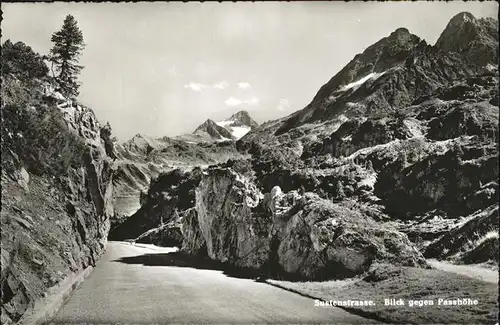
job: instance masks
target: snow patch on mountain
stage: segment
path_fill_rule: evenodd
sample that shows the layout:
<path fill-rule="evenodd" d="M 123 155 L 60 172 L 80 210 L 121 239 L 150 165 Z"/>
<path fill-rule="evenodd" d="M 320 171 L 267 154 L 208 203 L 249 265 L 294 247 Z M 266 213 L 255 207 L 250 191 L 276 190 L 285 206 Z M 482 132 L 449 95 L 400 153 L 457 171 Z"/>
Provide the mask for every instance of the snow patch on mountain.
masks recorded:
<path fill-rule="evenodd" d="M 226 120 L 224 121 L 216 122 L 216 124 L 222 127 L 226 127 L 231 125 L 235 123 L 235 121 L 231 120 Z"/>
<path fill-rule="evenodd" d="M 223 121 L 217 122 L 215 123 L 220 126 L 225 128 L 230 131 L 232 136 L 237 140 L 239 139 L 248 133 L 251 129 L 251 127 L 247 126 L 232 126 L 237 123 L 233 120 L 227 120 Z"/>
<path fill-rule="evenodd" d="M 234 139 L 238 140 L 239 139 L 248 133 L 251 129 L 251 127 L 247 126 L 232 126 L 237 123 L 236 122 L 232 120 L 226 120 L 228 121 L 224 121 L 216 122 L 216 124 L 228 130 L 234 138 Z"/>
<path fill-rule="evenodd" d="M 231 130 L 232 135 L 237 139 L 239 139 L 248 133 L 251 129 L 250 127 L 232 127 Z"/>
<path fill-rule="evenodd" d="M 379 78 L 380 76 L 384 75 L 386 71 L 383 71 L 385 72 L 377 73 L 373 72 L 362 78 L 356 81 L 350 83 L 341 87 L 340 90 L 341 91 L 346 91 L 352 88 L 358 89 L 359 87 L 367 81 L 371 79 L 375 80 Z"/>

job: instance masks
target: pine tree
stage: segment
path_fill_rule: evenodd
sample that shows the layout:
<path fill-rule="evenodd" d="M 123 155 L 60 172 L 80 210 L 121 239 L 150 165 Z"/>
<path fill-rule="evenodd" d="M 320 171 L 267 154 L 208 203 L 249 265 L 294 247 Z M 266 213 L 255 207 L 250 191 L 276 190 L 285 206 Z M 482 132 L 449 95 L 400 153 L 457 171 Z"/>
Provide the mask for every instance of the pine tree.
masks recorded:
<path fill-rule="evenodd" d="M 56 79 L 63 94 L 69 96 L 78 96 L 79 92 L 79 85 L 77 81 L 77 76 L 83 68 L 79 63 L 78 59 L 85 45 L 83 42 L 83 34 L 77 25 L 77 22 L 72 15 L 67 15 L 63 23 L 61 30 L 54 33 L 51 39 L 54 45 L 50 52 L 52 57 L 50 59 L 55 66 L 57 74 Z"/>

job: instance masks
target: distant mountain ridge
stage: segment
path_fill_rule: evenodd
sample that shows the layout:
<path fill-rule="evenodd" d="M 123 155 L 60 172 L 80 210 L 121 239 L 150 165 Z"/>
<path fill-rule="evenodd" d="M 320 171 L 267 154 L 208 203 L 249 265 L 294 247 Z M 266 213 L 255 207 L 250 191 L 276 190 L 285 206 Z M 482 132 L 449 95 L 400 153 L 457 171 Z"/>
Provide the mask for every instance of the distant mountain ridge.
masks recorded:
<path fill-rule="evenodd" d="M 152 180 L 163 172 L 176 168 L 188 170 L 195 166 L 200 166 L 223 162 L 231 158 L 237 158 L 241 156 L 236 149 L 234 140 L 238 139 L 258 124 L 250 118 L 247 112 L 239 112 L 222 122 L 215 122 L 209 119 L 199 126 L 193 134 L 186 134 L 175 137 L 167 137 L 155 138 L 140 134 L 136 134 L 130 139 L 122 143 L 115 143 L 116 153 L 118 158 L 115 163 L 116 172 L 113 181 L 115 187 L 114 196 L 117 217 L 114 221 L 119 222 L 136 211 L 140 206 L 140 193 L 146 190 Z"/>
<path fill-rule="evenodd" d="M 478 19 L 469 13 L 459 13 L 452 18 L 434 46 L 403 28 L 398 28 L 388 36 L 369 46 L 361 53 L 356 55 L 348 64 L 326 83 L 319 90 L 312 100 L 305 108 L 279 120 L 273 121 L 266 125 L 269 133 L 269 125 L 274 124 L 272 128 L 276 137 L 307 124 L 328 122 L 337 125 L 347 118 L 363 115 L 367 117 L 379 117 L 396 113 L 399 109 L 410 106 L 441 88 L 446 87 L 450 82 L 493 69 L 498 63 L 498 28 L 496 20 L 489 18 Z M 254 136 L 261 137 L 262 126 L 245 136 L 244 140 Z"/>
<path fill-rule="evenodd" d="M 434 46 L 403 28 L 399 28 L 354 57 L 343 69 L 322 86 L 310 103 L 303 109 L 281 119 L 265 123 L 249 133 L 237 142 L 239 150 L 246 151 L 259 158 L 271 152 L 286 166 L 273 173 L 276 168 L 272 163 L 262 174 L 261 181 L 266 191 L 276 185 L 287 191 L 296 189 L 298 183 L 310 177 L 309 189 L 329 199 L 338 180 L 361 201 L 366 199 L 361 197 L 371 192 L 374 202 L 382 204 L 393 220 L 399 219 L 400 227 L 412 238 L 425 238 L 421 248 L 427 258 L 439 257 L 455 261 L 469 261 L 472 255 L 476 262 L 498 264 L 498 249 L 479 254 L 497 239 L 488 238 L 488 231 L 498 231 L 498 216 L 490 212 L 498 210 L 498 118 L 499 114 L 498 33 L 498 22 L 490 18 L 475 18 L 472 14 L 463 12 L 453 16 Z M 458 233 L 465 233 L 462 241 L 455 240 L 454 236 L 439 237 L 452 228 Z M 446 222 L 424 220 L 437 211 Z M 461 229 L 460 217 L 471 221 Z M 374 174 L 361 181 L 363 173 Z M 409 228 L 405 223 L 409 220 L 416 223 Z M 287 167 L 295 158 L 297 166 Z M 368 190 L 355 189 L 360 185 Z M 358 166 L 362 172 L 353 172 Z"/>
<path fill-rule="evenodd" d="M 207 120 L 197 128 L 193 133 L 196 134 L 208 134 L 212 139 L 219 140 L 228 140 L 230 139 L 237 140 L 244 136 L 247 133 L 258 126 L 258 123 L 252 119 L 247 111 L 239 111 L 227 119 L 222 121 L 216 122 L 210 119 Z"/>

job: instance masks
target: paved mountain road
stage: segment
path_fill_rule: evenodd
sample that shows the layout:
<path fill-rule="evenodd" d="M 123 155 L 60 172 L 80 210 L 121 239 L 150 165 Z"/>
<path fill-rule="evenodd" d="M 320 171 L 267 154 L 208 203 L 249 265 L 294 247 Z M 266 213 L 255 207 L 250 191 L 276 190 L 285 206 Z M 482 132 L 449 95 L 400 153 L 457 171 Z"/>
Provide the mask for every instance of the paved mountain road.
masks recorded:
<path fill-rule="evenodd" d="M 148 263 L 149 257 L 138 261 L 134 259 L 145 254 L 166 255 L 174 250 L 170 248 L 162 248 L 146 245 L 136 245 L 120 242 L 110 242 L 107 251 L 97 265 L 92 273 L 74 293 L 52 321 L 52 324 L 71 323 L 75 324 L 90 323 L 196 323 L 237 323 L 241 324 L 256 323 L 303 323 L 357 324 L 376 323 L 374 321 L 351 314 L 339 308 L 327 307 L 314 307 L 314 300 L 250 279 L 235 278 L 225 275 L 222 271 L 190 267 L 186 265 L 176 266 L 164 266 L 160 263 Z M 126 263 L 127 258 L 135 261 Z"/>

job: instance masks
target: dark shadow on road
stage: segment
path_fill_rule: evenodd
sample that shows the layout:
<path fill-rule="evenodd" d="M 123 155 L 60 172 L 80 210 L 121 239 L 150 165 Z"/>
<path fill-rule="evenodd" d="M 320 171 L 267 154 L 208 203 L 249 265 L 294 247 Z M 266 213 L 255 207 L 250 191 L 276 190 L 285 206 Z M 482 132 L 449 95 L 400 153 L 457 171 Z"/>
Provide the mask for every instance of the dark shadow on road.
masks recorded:
<path fill-rule="evenodd" d="M 185 267 L 198 269 L 222 271 L 227 276 L 238 278 L 255 279 L 256 281 L 263 282 L 269 278 L 285 280 L 301 280 L 284 273 L 277 269 L 273 269 L 269 268 L 265 269 L 245 268 L 237 267 L 216 261 L 212 260 L 205 256 L 192 255 L 185 252 L 173 252 L 169 253 L 161 253 L 145 254 L 137 256 L 125 257 L 112 261 L 130 264 L 141 264 L 147 266 L 162 266 Z"/>

